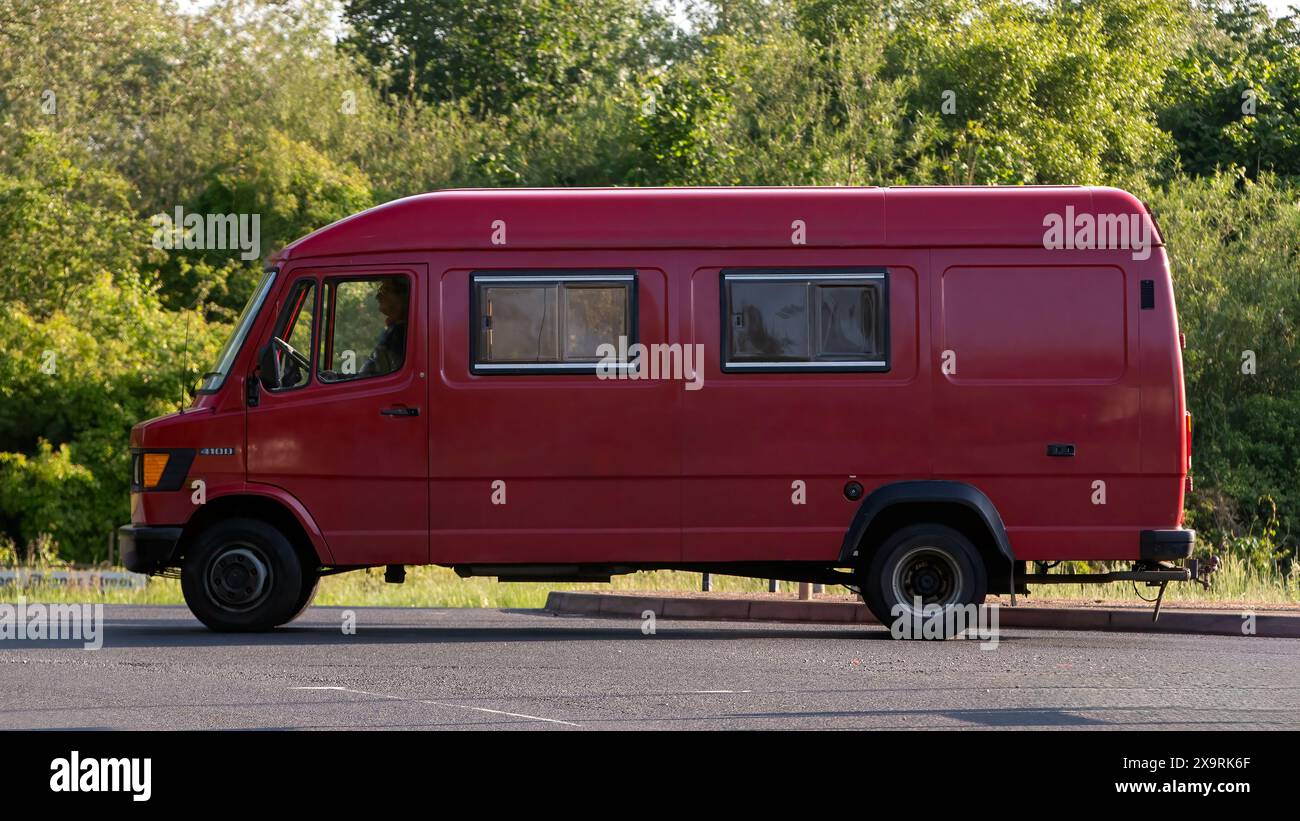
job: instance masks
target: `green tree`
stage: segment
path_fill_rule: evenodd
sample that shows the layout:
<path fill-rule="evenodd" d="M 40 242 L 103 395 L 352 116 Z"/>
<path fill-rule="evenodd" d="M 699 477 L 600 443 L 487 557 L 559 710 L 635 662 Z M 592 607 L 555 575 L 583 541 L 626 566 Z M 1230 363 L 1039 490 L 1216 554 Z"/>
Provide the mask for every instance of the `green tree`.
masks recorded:
<path fill-rule="evenodd" d="M 0 262 L 0 302 L 21 303 L 39 317 L 67 307 L 73 295 L 103 271 L 122 277 L 132 277 L 143 239 L 129 209 L 129 185 L 112 170 L 102 168 L 89 154 L 59 135 L 31 129 L 18 136 L 14 150 L 0 153 L 0 247 L 4 247 L 4 258 Z"/>
<path fill-rule="evenodd" d="M 1201 18 L 1199 35 L 1192 46 L 1171 69 L 1162 94 L 1159 122 L 1176 141 L 1182 168 L 1199 176 L 1236 165 L 1254 175 L 1266 170 L 1289 176 L 1300 175 L 1300 28 L 1295 14 L 1274 20 L 1263 4 L 1239 0 L 1225 7 L 1213 9 Z"/>
<path fill-rule="evenodd" d="M 258 246 L 256 259 L 245 260 L 239 247 L 212 248 L 190 251 L 175 248 L 159 271 L 175 306 L 191 306 L 211 301 L 228 310 L 239 308 L 261 272 L 262 259 L 296 239 L 374 204 L 367 178 L 351 164 L 337 163 L 309 144 L 293 140 L 277 129 L 269 129 L 241 145 L 230 144 L 220 155 L 229 159 L 209 170 L 205 186 L 183 210 L 197 214 L 242 215 L 257 217 Z"/>
<path fill-rule="evenodd" d="M 134 423 L 176 410 L 196 368 L 213 357 L 227 328 L 206 324 L 198 313 L 166 311 L 154 290 L 142 285 L 122 285 L 105 272 L 72 295 L 66 308 L 38 318 L 19 303 L 0 303 L 0 414 L 0 526 L 20 542 L 48 532 L 59 541 L 64 558 L 85 561 L 103 553 L 108 533 L 128 519 L 129 431 Z"/>
<path fill-rule="evenodd" d="M 671 31 L 662 15 L 651 4 L 634 0 L 403 0 L 347 0 L 344 15 L 353 30 L 344 45 L 379 69 L 386 92 L 402 98 L 418 97 L 428 101 L 465 101 L 476 115 L 509 113 L 512 105 L 534 95 L 552 100 L 552 106 L 562 106 L 567 89 L 616 77 L 620 69 L 643 70 L 661 56 L 661 47 L 671 40 Z"/>
<path fill-rule="evenodd" d="M 1100 183 L 1143 173 L 1166 162 L 1173 145 L 1158 127 L 1149 105 L 1180 46 L 1187 13 L 1178 0 L 1099 0 L 1041 5 L 1009 0 L 914 0 L 897 4 L 898 29 L 889 48 L 887 75 L 916 78 L 907 106 L 938 124 L 942 135 L 915 176 L 921 181 L 944 183 Z"/>
<path fill-rule="evenodd" d="M 1184 362 L 1188 402 L 1195 419 L 1194 464 L 1196 490 L 1189 502 L 1198 526 L 1216 536 L 1239 535 L 1261 527 L 1261 499 L 1277 506 L 1280 542 L 1294 548 L 1300 544 L 1300 488 L 1295 469 L 1300 457 L 1292 416 L 1300 405 L 1300 281 L 1300 218 L 1295 187 L 1266 175 L 1252 182 L 1240 169 L 1200 179 L 1179 178 L 1166 185 L 1144 193 L 1158 217 L 1169 252 L 1181 329 L 1187 338 Z"/>

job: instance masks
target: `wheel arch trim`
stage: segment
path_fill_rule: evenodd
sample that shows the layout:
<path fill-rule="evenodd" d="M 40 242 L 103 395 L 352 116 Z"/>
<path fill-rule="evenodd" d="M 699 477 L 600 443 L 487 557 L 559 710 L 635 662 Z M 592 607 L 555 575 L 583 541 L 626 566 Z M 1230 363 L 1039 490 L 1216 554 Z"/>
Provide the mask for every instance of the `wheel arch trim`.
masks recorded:
<path fill-rule="evenodd" d="M 874 520 L 889 508 L 901 504 L 928 503 L 961 505 L 973 511 L 987 528 L 999 553 L 1014 566 L 1015 559 L 1003 521 L 992 501 L 979 489 L 967 483 L 947 480 L 912 480 L 892 483 L 880 486 L 867 495 L 858 508 L 845 534 L 839 555 L 840 564 L 852 565 L 860 545 Z"/>
<path fill-rule="evenodd" d="M 246 483 L 241 486 L 225 489 L 217 495 L 209 495 L 207 504 L 220 501 L 227 503 L 236 502 L 241 498 L 252 498 L 278 505 L 295 520 L 302 529 L 318 558 L 323 565 L 333 564 L 334 560 L 325 537 L 310 514 L 297 498 L 283 489 L 273 485 L 254 483 Z"/>

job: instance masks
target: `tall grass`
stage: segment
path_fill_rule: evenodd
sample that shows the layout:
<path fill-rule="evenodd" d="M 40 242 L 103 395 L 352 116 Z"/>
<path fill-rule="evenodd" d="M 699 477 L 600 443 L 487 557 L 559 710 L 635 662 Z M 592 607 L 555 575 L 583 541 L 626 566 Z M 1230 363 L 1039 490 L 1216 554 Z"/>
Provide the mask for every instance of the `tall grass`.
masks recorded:
<path fill-rule="evenodd" d="M 1229 555 L 1222 559 L 1220 569 L 1210 577 L 1211 587 L 1207 590 L 1197 584 L 1175 583 L 1169 585 L 1164 599 L 1166 603 L 1189 602 L 1220 603 L 1228 604 L 1239 602 L 1276 605 L 1300 604 L 1300 575 L 1294 570 L 1288 574 L 1273 572 L 1265 573 L 1256 569 L 1245 560 Z M 1139 582 L 1135 594 L 1133 582 L 1116 582 L 1108 584 L 1075 585 L 1071 584 L 1030 586 L 1032 594 L 1038 598 L 1119 601 L 1138 601 L 1138 595 L 1153 599 L 1158 591 Z"/>

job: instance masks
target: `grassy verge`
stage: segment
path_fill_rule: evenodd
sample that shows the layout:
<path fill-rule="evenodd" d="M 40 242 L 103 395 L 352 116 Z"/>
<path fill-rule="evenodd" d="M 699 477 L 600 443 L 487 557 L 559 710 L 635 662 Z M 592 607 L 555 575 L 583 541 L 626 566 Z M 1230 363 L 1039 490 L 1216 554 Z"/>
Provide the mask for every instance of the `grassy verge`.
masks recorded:
<path fill-rule="evenodd" d="M 404 584 L 396 585 L 384 583 L 382 568 L 340 574 L 322 579 L 315 603 L 320 605 L 359 606 L 534 608 L 543 607 L 549 590 L 586 590 L 687 591 L 700 589 L 700 574 L 668 571 L 614 577 L 612 584 L 500 583 L 491 578 L 460 578 L 450 569 L 439 567 L 410 567 Z M 108 604 L 184 604 L 179 582 L 173 579 L 151 578 L 146 586 L 137 590 L 111 588 L 100 590 L 86 586 L 32 585 L 21 589 L 13 585 L 0 586 L 0 602 L 11 602 L 22 596 L 31 601 L 64 602 L 100 602 Z M 766 580 L 714 576 L 713 590 L 724 593 L 738 594 L 767 591 Z M 793 590 L 793 585 L 785 584 L 782 589 Z"/>
<path fill-rule="evenodd" d="M 1221 603 L 1227 605 L 1241 603 L 1264 605 L 1300 605 L 1300 574 L 1292 572 L 1288 577 L 1277 573 L 1263 574 L 1253 570 L 1241 560 L 1228 557 L 1223 561 L 1219 570 L 1211 578 L 1211 586 L 1208 591 L 1199 585 L 1183 583 L 1170 584 L 1164 597 L 1165 604 L 1190 603 Z M 1076 600 L 1139 601 L 1132 582 L 1118 582 L 1104 585 L 1043 585 L 1030 587 L 1034 595 L 1043 598 Z M 1155 597 L 1157 590 L 1138 583 L 1137 590 L 1141 596 L 1151 599 Z"/>
<path fill-rule="evenodd" d="M 321 605 L 356 606 L 533 608 L 542 607 L 550 590 L 681 592 L 700 590 L 700 574 L 671 571 L 647 572 L 615 577 L 611 584 L 499 583 L 490 578 L 462 579 L 449 569 L 438 567 L 409 567 L 406 582 L 398 586 L 384 583 L 382 567 L 323 578 L 316 602 Z M 1290 605 L 1300 603 L 1300 578 L 1257 574 L 1241 563 L 1229 558 L 1215 578 L 1210 591 L 1188 584 L 1170 585 L 1165 602 L 1238 603 Z M 0 586 L 0 601 L 12 602 L 22 595 L 29 601 L 68 602 L 98 602 L 114 604 L 183 604 L 179 581 L 153 577 L 143 589 L 135 590 L 35 585 L 22 589 L 12 585 Z M 1130 582 L 1105 585 L 1058 585 L 1033 587 L 1035 597 L 1057 599 L 1138 601 Z M 732 595 L 766 592 L 766 580 L 714 576 L 713 591 Z M 848 595 L 846 588 L 829 587 L 828 595 Z M 792 592 L 796 584 L 782 582 L 781 591 Z M 1153 590 L 1138 586 L 1143 596 L 1153 596 Z"/>

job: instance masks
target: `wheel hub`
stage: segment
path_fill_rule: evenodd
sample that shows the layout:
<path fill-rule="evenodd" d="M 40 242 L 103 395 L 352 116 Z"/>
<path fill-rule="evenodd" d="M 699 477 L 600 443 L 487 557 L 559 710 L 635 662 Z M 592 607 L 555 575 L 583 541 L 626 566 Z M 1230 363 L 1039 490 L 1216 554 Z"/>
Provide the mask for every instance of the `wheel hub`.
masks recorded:
<path fill-rule="evenodd" d="M 218 555 L 211 565 L 207 580 L 212 598 L 223 606 L 233 610 L 246 610 L 257 606 L 269 592 L 271 571 L 268 562 L 261 552 L 249 546 L 240 545 L 227 550 Z"/>
<path fill-rule="evenodd" d="M 961 587 L 961 573 L 952 558 L 940 550 L 930 547 L 920 547 L 911 551 L 897 563 L 893 583 L 895 598 L 910 608 L 918 597 L 923 605 L 946 605 L 956 601 Z"/>

